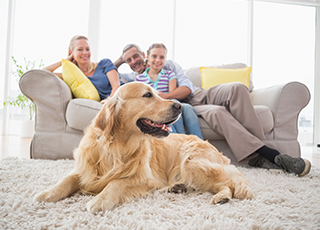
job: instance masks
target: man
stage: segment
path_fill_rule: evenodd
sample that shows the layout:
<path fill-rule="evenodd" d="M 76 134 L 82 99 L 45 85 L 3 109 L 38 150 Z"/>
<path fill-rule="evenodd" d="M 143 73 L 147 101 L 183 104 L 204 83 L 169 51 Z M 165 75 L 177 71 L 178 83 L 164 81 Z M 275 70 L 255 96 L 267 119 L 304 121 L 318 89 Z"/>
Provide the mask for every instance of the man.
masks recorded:
<path fill-rule="evenodd" d="M 258 153 L 259 156 L 249 161 L 249 165 L 256 167 L 271 169 L 280 169 L 303 176 L 309 173 L 312 164 L 308 160 L 300 158 L 294 158 L 290 156 L 282 154 L 276 150 L 268 147 L 262 142 L 265 138 L 262 126 L 252 104 L 249 92 L 246 86 L 240 83 L 235 83 L 221 84 L 213 87 L 207 90 L 200 89 L 195 87 L 179 65 L 171 60 L 167 60 L 163 68 L 175 72 L 178 86 L 175 90 L 167 94 L 159 94 L 162 98 L 169 99 L 175 98 L 189 103 L 194 107 L 198 115 L 204 118 L 211 128 L 220 135 L 225 137 L 237 160 L 240 161 L 254 153 Z M 113 63 L 118 68 L 122 63 L 127 63 L 134 72 L 126 74 L 119 73 L 120 78 L 129 81 L 133 81 L 136 75 L 144 71 L 146 67 L 144 63 L 145 55 L 137 45 L 133 44 L 129 44 L 124 48 L 121 57 Z"/>

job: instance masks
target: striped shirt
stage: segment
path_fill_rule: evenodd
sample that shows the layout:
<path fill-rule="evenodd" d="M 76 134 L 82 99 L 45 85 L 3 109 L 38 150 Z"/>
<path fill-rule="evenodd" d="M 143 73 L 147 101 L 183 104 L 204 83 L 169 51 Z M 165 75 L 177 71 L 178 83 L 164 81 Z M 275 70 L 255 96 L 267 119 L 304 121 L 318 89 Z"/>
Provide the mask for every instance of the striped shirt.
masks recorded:
<path fill-rule="evenodd" d="M 148 74 L 150 67 L 149 67 L 141 74 L 136 76 L 136 81 L 144 82 L 152 87 L 157 90 L 164 93 L 168 93 L 169 91 L 169 82 L 174 79 L 176 79 L 175 73 L 171 71 L 169 71 L 162 69 L 161 70 L 159 73 L 157 78 L 154 82 Z"/>

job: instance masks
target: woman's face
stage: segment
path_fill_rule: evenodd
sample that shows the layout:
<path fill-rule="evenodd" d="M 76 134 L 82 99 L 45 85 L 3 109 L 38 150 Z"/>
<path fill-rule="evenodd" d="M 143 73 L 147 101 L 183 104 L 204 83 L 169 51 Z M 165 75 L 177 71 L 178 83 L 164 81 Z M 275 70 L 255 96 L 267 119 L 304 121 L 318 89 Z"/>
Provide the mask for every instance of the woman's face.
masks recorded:
<path fill-rule="evenodd" d="M 73 50 L 71 50 L 73 54 L 74 60 L 79 64 L 88 64 L 90 61 L 91 54 L 90 47 L 88 43 L 85 39 L 82 39 L 74 41 L 73 48 Z"/>

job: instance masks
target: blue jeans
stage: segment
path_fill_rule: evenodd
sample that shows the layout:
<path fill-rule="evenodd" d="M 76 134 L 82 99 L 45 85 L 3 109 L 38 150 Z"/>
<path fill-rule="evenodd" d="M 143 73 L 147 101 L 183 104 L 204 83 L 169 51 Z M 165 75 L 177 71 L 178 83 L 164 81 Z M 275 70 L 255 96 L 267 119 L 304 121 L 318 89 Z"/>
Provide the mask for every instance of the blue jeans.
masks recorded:
<path fill-rule="evenodd" d="M 196 135 L 197 136 L 203 140 L 202 132 L 200 126 L 196 111 L 195 110 L 190 104 L 185 103 L 181 103 L 183 107 L 182 108 L 182 113 L 180 117 L 176 122 L 171 125 L 172 129 L 172 133 L 177 133 L 186 134 L 185 130 L 185 126 L 186 127 L 188 134 Z M 176 101 L 178 100 L 173 100 Z"/>

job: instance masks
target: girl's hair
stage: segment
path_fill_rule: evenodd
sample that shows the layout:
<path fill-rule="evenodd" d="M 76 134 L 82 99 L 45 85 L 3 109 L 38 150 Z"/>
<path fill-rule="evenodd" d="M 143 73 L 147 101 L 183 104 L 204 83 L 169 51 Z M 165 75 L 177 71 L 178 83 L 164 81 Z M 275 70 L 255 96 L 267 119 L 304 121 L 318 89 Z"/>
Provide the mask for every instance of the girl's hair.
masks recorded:
<path fill-rule="evenodd" d="M 89 41 L 87 37 L 81 35 L 77 35 L 73 37 L 72 37 L 69 44 L 68 55 L 68 57 L 71 53 L 70 51 L 74 49 L 74 43 L 75 41 L 85 39 L 83 40 Z M 88 71 L 90 72 L 94 70 L 96 68 L 96 64 L 91 61 L 91 59 L 90 59 Z"/>
<path fill-rule="evenodd" d="M 163 48 L 167 54 L 167 49 L 165 45 L 162 43 L 153 43 L 149 48 L 147 51 L 147 55 L 149 55 L 152 49 L 157 48 Z"/>

